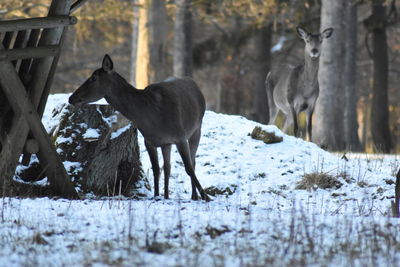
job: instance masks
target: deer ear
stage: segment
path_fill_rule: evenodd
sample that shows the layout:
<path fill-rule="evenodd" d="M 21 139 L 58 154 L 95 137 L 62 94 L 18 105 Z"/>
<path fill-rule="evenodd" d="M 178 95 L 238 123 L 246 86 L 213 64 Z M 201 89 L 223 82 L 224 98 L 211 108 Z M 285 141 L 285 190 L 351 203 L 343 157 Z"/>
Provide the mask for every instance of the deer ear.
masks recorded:
<path fill-rule="evenodd" d="M 110 56 L 107 54 L 106 54 L 103 59 L 102 65 L 102 69 L 109 73 L 109 72 L 113 71 L 113 63 Z"/>
<path fill-rule="evenodd" d="M 333 28 L 328 28 L 324 30 L 321 35 L 323 39 L 327 39 L 327 38 L 331 37 L 331 36 L 333 32 Z"/>
<path fill-rule="evenodd" d="M 300 38 L 304 39 L 305 40 L 310 34 L 304 29 L 300 27 L 296 27 L 296 30 Z"/>

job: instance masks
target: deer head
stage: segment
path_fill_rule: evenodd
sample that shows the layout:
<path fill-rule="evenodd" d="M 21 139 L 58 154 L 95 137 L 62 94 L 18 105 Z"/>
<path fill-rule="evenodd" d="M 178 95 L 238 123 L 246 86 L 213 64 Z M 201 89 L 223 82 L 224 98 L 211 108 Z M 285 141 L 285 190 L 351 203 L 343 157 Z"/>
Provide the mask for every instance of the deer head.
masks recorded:
<path fill-rule="evenodd" d="M 304 40 L 305 44 L 305 52 L 312 60 L 316 60 L 319 58 L 321 49 L 321 45 L 323 41 L 323 40 L 328 38 L 332 35 L 333 31 L 333 28 L 329 28 L 325 29 L 322 33 L 317 34 L 313 34 L 300 27 L 296 28 L 298 34 L 300 38 Z"/>
<path fill-rule="evenodd" d="M 113 69 L 113 63 L 109 55 L 106 54 L 103 59 L 102 67 L 94 71 L 92 75 L 71 95 L 69 99 L 69 103 L 78 107 L 91 102 L 94 102 L 104 97 L 106 93 L 106 90 L 111 81 L 111 77 L 114 72 Z"/>

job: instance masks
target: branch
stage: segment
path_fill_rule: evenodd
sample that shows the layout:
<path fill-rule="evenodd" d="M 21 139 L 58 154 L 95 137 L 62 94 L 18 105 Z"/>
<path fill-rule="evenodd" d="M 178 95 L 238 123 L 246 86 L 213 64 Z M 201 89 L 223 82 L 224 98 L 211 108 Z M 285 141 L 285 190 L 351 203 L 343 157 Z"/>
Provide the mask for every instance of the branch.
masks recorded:
<path fill-rule="evenodd" d="M 373 56 L 372 52 L 369 46 L 369 36 L 370 32 L 368 31 L 367 30 L 365 37 L 365 46 L 367 50 L 369 57 L 372 58 Z"/>
<path fill-rule="evenodd" d="M 396 6 L 396 0 L 392 0 L 391 4 L 390 5 L 390 9 L 387 16 L 387 26 L 392 26 L 396 24 L 399 20 L 399 19 Z"/>

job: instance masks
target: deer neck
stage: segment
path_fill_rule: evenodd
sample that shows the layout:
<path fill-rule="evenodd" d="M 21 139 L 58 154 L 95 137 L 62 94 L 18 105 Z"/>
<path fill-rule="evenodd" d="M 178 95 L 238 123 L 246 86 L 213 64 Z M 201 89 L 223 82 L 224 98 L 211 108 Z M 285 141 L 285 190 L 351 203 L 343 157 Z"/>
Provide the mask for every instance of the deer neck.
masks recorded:
<path fill-rule="evenodd" d="M 305 55 L 304 72 L 303 71 L 304 78 L 304 84 L 306 88 L 306 89 L 313 90 L 317 85 L 318 87 L 318 78 L 319 62 L 319 58 L 315 60 L 311 59 L 311 57 L 307 54 Z"/>
<path fill-rule="evenodd" d="M 104 97 L 109 104 L 117 110 L 134 123 L 139 129 L 145 118 L 149 109 L 151 101 L 149 101 L 148 96 L 144 90 L 139 90 L 132 86 L 123 78 L 116 73 L 117 77 L 112 82 L 107 91 Z"/>

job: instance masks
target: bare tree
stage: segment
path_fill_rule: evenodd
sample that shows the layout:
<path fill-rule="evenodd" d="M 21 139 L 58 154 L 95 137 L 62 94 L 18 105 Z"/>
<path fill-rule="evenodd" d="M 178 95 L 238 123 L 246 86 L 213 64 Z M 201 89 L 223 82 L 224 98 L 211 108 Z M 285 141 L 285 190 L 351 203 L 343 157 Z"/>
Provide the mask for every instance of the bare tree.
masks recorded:
<path fill-rule="evenodd" d="M 373 71 L 372 106 L 371 104 L 371 132 L 375 150 L 381 152 L 390 152 L 391 148 L 391 138 L 389 126 L 388 95 L 388 49 L 386 32 L 387 22 L 387 15 L 385 1 L 383 0 L 372 0 L 372 15 L 366 19 L 364 23 L 367 29 L 372 35 L 372 49 Z"/>
<path fill-rule="evenodd" d="M 343 76 L 343 81 L 345 94 L 344 127 L 344 132 L 346 148 L 347 150 L 360 151 L 361 147 L 360 141 L 358 135 L 357 106 L 358 98 L 356 92 L 356 76 L 357 72 L 356 68 L 357 48 L 357 34 L 358 30 L 357 17 L 357 5 L 356 1 L 352 0 L 346 2 L 345 17 L 344 16 L 345 26 L 345 62 Z"/>
<path fill-rule="evenodd" d="M 151 83 L 163 80 L 167 77 L 169 72 L 167 58 L 167 16 L 166 12 L 165 1 L 161 0 L 139 0 L 140 9 L 139 12 L 139 25 L 137 50 L 136 67 L 136 86 L 139 88 L 143 88 Z"/>
<path fill-rule="evenodd" d="M 272 32 L 272 28 L 270 24 L 255 29 L 253 36 L 251 40 L 252 52 L 253 59 L 254 59 L 251 72 L 252 90 L 253 119 L 259 122 L 264 123 L 268 123 L 269 119 L 268 105 L 267 96 L 265 88 L 265 76 L 268 72 L 270 68 L 271 54 Z"/>
<path fill-rule="evenodd" d="M 191 4 L 192 0 L 176 0 L 176 12 L 174 26 L 174 39 L 173 62 L 173 70 L 174 76 L 179 77 L 188 76 L 192 76 L 192 19 Z"/>
<path fill-rule="evenodd" d="M 139 16 L 138 18 L 139 12 L 137 4 L 138 0 L 134 0 L 133 11 L 133 21 L 132 25 L 131 42 L 131 54 L 130 75 L 130 83 L 134 86 L 136 86 L 136 67 L 137 55 L 138 35 L 138 30 Z"/>
<path fill-rule="evenodd" d="M 323 0 L 321 10 L 321 29 L 325 29 L 331 27 L 335 28 L 335 33 L 330 41 L 322 44 L 322 52 L 320 60 L 319 75 L 320 93 L 315 110 L 315 124 L 314 136 L 317 143 L 327 148 L 335 150 L 343 148 L 343 105 L 344 93 L 340 82 L 341 78 L 341 71 L 343 67 L 343 29 L 341 26 L 343 19 L 343 12 L 345 5 L 345 0 Z"/>

